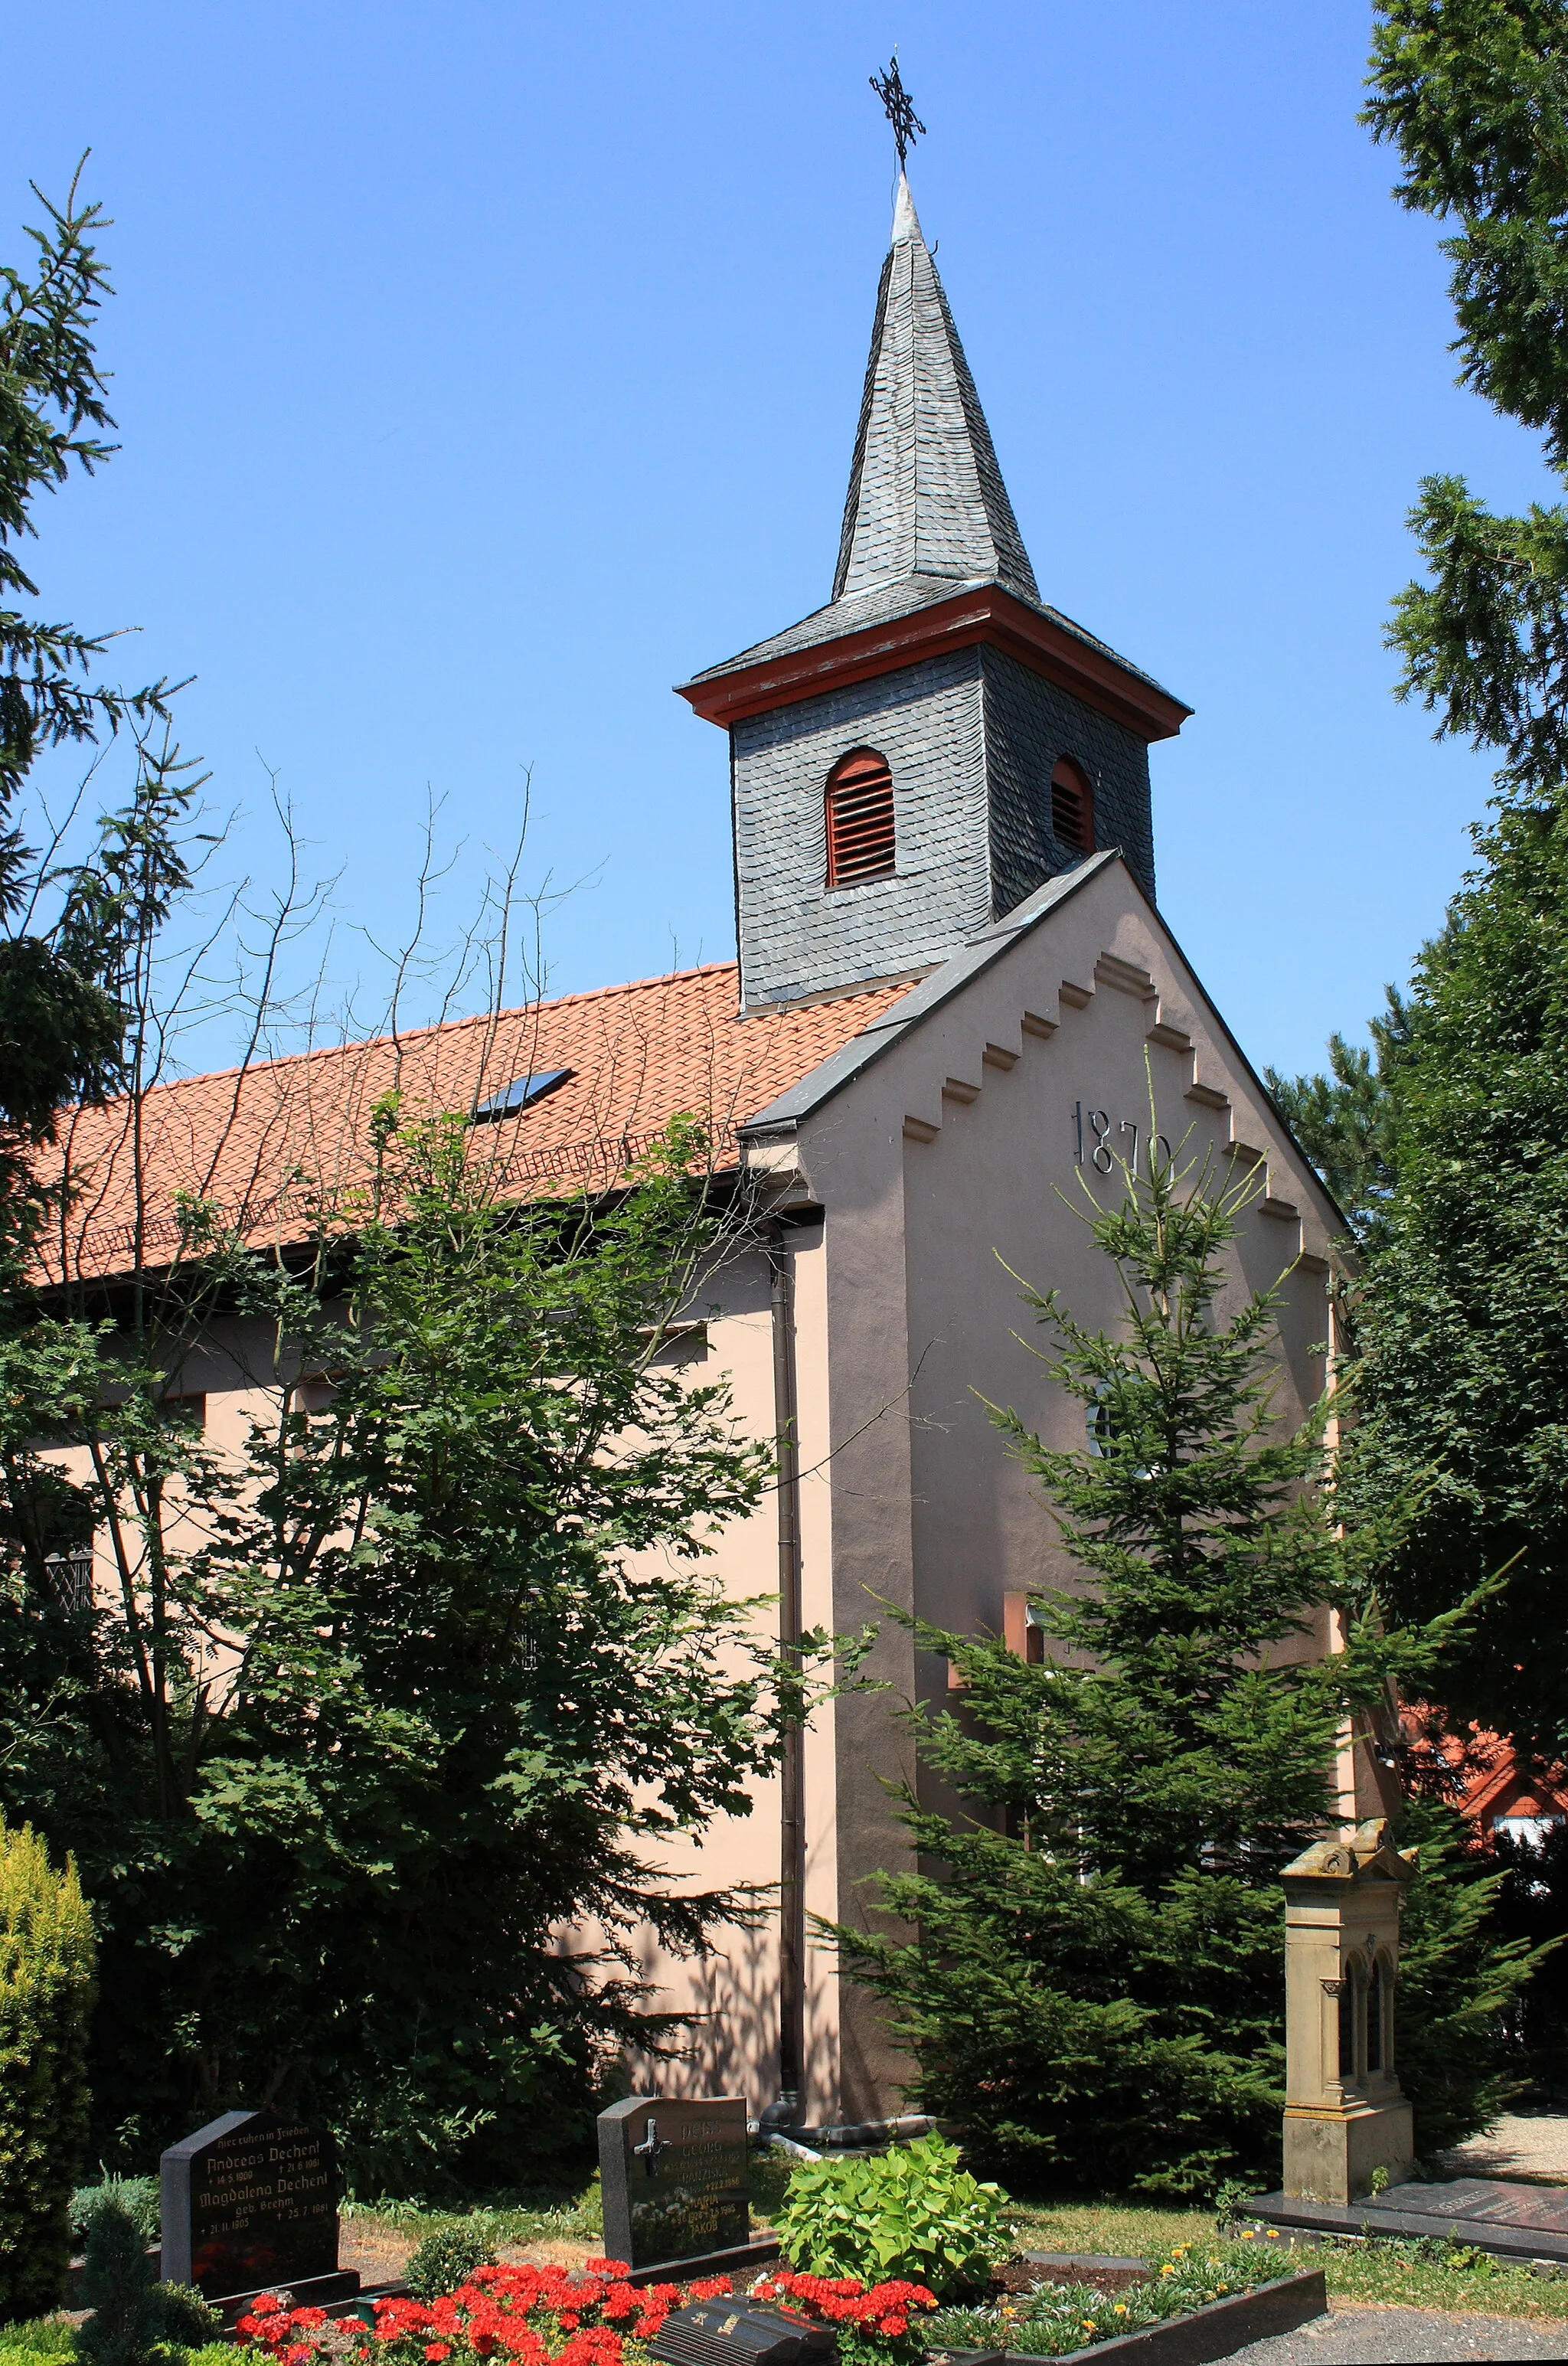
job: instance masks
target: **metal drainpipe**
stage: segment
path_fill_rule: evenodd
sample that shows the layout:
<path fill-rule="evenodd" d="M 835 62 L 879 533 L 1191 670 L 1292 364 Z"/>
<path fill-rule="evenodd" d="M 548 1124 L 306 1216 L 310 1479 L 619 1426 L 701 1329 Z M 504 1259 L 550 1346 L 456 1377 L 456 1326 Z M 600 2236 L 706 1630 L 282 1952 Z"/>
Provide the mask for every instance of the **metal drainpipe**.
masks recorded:
<path fill-rule="evenodd" d="M 779 2022 L 780 2096 L 763 2122 L 788 2125 L 797 2121 L 804 2093 L 806 1942 L 804 1789 L 804 1734 L 798 1726 L 785 1734 L 780 1774 Z M 778 1636 L 780 1657 L 798 1671 L 802 1627 L 798 1458 L 793 1258 L 785 1245 L 785 1228 L 774 1222 L 768 1232 L 777 1476 Z"/>

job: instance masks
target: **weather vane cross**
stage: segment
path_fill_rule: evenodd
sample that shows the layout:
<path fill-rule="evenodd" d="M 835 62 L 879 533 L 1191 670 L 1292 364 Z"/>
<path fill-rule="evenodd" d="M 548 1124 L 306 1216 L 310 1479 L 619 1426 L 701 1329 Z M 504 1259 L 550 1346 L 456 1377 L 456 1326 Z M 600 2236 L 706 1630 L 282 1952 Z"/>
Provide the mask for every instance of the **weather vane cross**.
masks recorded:
<path fill-rule="evenodd" d="M 896 50 L 886 75 L 872 74 L 869 78 L 870 85 L 880 98 L 892 129 L 897 152 L 900 174 L 906 170 L 908 152 L 919 136 L 925 135 L 927 128 L 915 113 L 911 100 L 901 80 Z"/>

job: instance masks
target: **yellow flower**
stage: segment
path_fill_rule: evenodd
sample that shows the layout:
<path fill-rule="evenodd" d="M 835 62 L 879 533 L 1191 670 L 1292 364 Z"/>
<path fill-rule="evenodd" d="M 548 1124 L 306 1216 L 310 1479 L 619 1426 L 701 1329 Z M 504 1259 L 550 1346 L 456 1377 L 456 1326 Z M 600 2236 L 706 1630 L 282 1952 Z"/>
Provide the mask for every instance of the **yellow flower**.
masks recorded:
<path fill-rule="evenodd" d="M 1113 2313 L 1118 2314 L 1127 2314 L 1127 2304 L 1115 2304 Z"/>
<path fill-rule="evenodd" d="M 1280 2239 L 1279 2231 L 1278 2229 L 1271 2227 L 1268 2229 L 1268 2238 L 1276 2241 Z"/>
<path fill-rule="evenodd" d="M 1223 2293 L 1228 2291 L 1228 2284 L 1222 2282 L 1217 2287 L 1218 2293 Z"/>
<path fill-rule="evenodd" d="M 1169 2276 L 1176 2272 L 1174 2264 L 1168 2262 L 1161 2266 L 1160 2272 L 1162 2276 Z"/>
<path fill-rule="evenodd" d="M 1249 2227 L 1243 2230 L 1241 2239 L 1246 2240 L 1255 2239 L 1257 2230 Z"/>

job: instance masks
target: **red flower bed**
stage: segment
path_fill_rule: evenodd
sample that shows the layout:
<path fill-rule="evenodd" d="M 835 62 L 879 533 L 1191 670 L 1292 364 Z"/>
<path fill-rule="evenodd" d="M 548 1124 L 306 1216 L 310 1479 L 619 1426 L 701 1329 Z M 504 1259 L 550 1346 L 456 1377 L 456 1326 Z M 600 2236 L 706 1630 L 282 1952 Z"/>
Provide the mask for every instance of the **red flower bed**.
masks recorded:
<path fill-rule="evenodd" d="M 853 2278 L 829 2278 L 779 2270 L 753 2287 L 752 2297 L 761 2303 L 782 2302 L 790 2309 L 811 2319 L 897 2338 L 908 2334 L 911 2309 L 930 2313 L 938 2306 L 934 2294 L 926 2287 L 901 2281 L 889 2281 L 869 2287 Z"/>
<path fill-rule="evenodd" d="M 278 2294 L 262 2294 L 236 2327 L 246 2344 L 265 2349 L 281 2366 L 318 2366 L 318 2360 L 364 2361 L 366 2366 L 438 2366 L 455 2356 L 462 2366 L 473 2360 L 494 2360 L 502 2366 L 623 2366 L 623 2338 L 648 2340 L 677 2305 L 731 2293 L 728 2277 L 634 2288 L 624 2262 L 591 2259 L 581 2270 L 527 2265 L 479 2267 L 451 2294 L 428 2304 L 400 2297 L 373 2304 L 373 2323 L 355 2315 L 333 2319 L 321 2308 L 287 2309 Z"/>

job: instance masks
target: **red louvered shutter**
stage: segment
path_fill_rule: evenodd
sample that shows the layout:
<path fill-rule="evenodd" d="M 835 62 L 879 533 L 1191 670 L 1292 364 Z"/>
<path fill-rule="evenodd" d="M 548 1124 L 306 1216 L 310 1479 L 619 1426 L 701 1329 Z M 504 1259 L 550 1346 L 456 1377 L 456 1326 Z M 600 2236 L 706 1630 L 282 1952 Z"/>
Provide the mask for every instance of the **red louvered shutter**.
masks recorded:
<path fill-rule="evenodd" d="M 1062 759 L 1053 770 L 1051 787 L 1052 834 L 1059 843 L 1086 855 L 1094 850 L 1093 806 L 1092 792 L 1085 776 L 1069 759 Z"/>
<path fill-rule="evenodd" d="M 874 750 L 860 749 L 842 758 L 830 773 L 826 794 L 827 846 L 827 886 L 839 887 L 892 874 L 895 871 L 894 794 L 891 772 L 886 759 Z"/>

